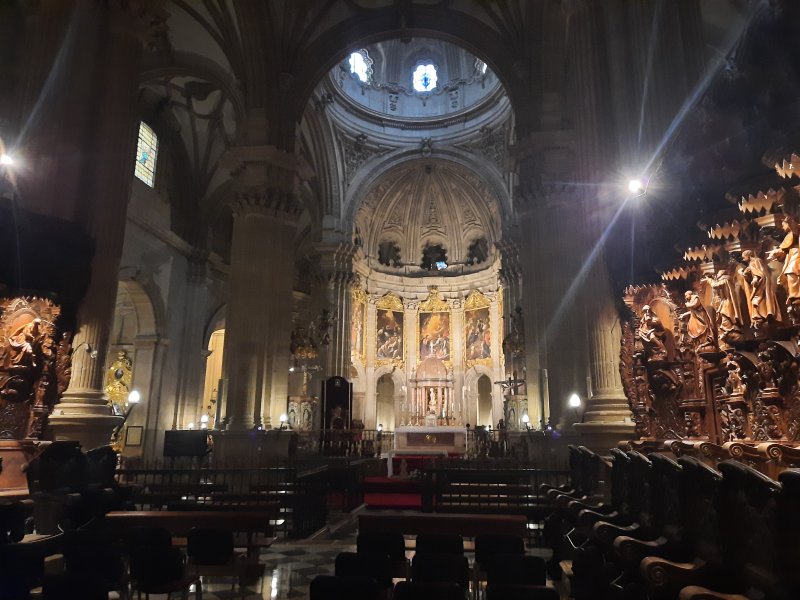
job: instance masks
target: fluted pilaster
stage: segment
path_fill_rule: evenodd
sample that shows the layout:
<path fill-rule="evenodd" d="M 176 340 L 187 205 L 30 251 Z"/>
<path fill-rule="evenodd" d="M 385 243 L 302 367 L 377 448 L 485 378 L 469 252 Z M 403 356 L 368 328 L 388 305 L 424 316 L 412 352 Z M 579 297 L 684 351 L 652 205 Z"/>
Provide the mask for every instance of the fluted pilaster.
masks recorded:
<path fill-rule="evenodd" d="M 324 310 L 329 311 L 331 322 L 328 345 L 320 349 L 324 354 L 324 370 L 326 377 L 338 375 L 349 379 L 351 360 L 350 353 L 351 349 L 350 332 L 352 313 L 352 287 L 360 282 L 352 271 L 355 248 L 352 244 L 343 242 L 336 244 L 320 244 L 316 247 L 319 254 L 319 266 L 316 276 L 317 289 L 315 290 L 316 300 L 315 304 L 320 313 Z"/>
<path fill-rule="evenodd" d="M 73 354 L 72 377 L 69 386 L 49 421 L 57 439 L 78 439 L 88 446 L 106 443 L 119 418 L 112 416 L 103 393 L 104 364 L 116 301 L 119 264 L 122 252 L 136 135 L 137 91 L 142 42 L 148 31 L 149 13 L 144 3 L 113 4 L 77 2 L 74 13 L 86 27 L 76 36 L 66 36 L 67 58 L 57 70 L 68 69 L 60 75 L 80 81 L 83 73 L 89 69 L 93 77 L 59 100 L 71 111 L 84 111 L 74 117 L 87 124 L 81 155 L 94 157 L 90 169 L 81 169 L 85 161 L 70 162 L 62 155 L 52 162 L 44 158 L 42 171 L 34 170 L 41 183 L 31 187 L 35 194 L 46 195 L 53 191 L 48 186 L 59 185 L 58 173 L 66 174 L 66 192 L 74 195 L 66 199 L 67 204 L 74 207 L 73 219 L 83 225 L 96 244 L 89 286 L 77 312 L 77 332 L 73 341 L 73 348 L 88 347 L 92 352 L 77 351 Z M 43 198 L 40 206 L 52 205 L 52 196 Z M 78 103 L 76 95 L 87 95 L 87 103 Z M 91 106 L 103 106 L 103 111 L 92 111 Z M 43 135 L 49 139 L 54 134 L 51 130 Z M 58 188 L 57 195 L 62 196 L 63 188 Z"/>

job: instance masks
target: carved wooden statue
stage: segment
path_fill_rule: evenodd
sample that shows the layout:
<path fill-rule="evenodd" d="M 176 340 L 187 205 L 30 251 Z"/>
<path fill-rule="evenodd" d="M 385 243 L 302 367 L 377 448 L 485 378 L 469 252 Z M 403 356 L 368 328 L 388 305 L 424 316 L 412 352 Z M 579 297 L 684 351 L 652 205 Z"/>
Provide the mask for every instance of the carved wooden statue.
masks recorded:
<path fill-rule="evenodd" d="M 646 357 L 650 360 L 666 360 L 668 356 L 666 342 L 666 332 L 661 321 L 654 313 L 649 305 L 642 306 L 642 315 L 639 322 L 639 327 L 637 333 L 642 342 Z"/>
<path fill-rule="evenodd" d="M 39 438 L 47 416 L 68 382 L 69 372 L 69 344 L 70 334 L 65 333 L 57 346 L 55 341 L 60 337 L 56 323 L 60 314 L 60 308 L 48 299 L 18 297 L 0 299 L 0 439 Z"/>
<path fill-rule="evenodd" d="M 779 306 L 771 273 L 766 261 L 758 256 L 751 250 L 745 250 L 742 254 L 742 258 L 748 265 L 739 269 L 739 273 L 742 277 L 748 302 L 748 307 L 752 328 L 757 333 L 761 333 L 766 323 L 771 317 L 775 318 L 780 316 Z"/>
<path fill-rule="evenodd" d="M 794 324 L 800 323 L 800 249 L 798 245 L 798 223 L 793 217 L 786 215 L 781 222 L 785 235 L 779 247 L 769 253 L 767 258 L 783 261 L 782 268 L 778 278 L 778 282 L 787 292 L 787 311 Z"/>
<path fill-rule="evenodd" d="M 732 343 L 741 339 L 741 326 L 743 322 L 741 311 L 734 286 L 730 276 L 725 270 L 718 270 L 714 276 L 706 276 L 702 279 L 710 284 L 712 291 L 712 306 L 715 312 L 716 329 L 720 346 L 724 348 L 730 347 Z"/>
<path fill-rule="evenodd" d="M 698 351 L 711 350 L 716 349 L 717 345 L 716 339 L 714 333 L 714 328 L 708 313 L 697 292 L 693 291 L 685 291 L 685 308 L 688 310 L 680 317 L 686 320 L 686 329 L 687 333 L 692 340 L 696 340 L 699 345 Z"/>

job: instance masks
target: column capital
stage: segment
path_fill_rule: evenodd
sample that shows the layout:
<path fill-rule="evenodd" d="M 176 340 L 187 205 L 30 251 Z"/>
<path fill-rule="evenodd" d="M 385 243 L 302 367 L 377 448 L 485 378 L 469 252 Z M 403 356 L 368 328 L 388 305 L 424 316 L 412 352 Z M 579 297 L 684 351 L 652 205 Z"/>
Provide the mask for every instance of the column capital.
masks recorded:
<path fill-rule="evenodd" d="M 298 179 L 309 168 L 299 155 L 279 150 L 273 146 L 234 146 L 228 150 L 221 160 L 222 167 L 229 171 L 233 182 L 233 191 L 229 200 L 229 205 L 235 218 L 246 215 L 259 214 L 269 215 L 291 221 L 295 220 L 302 211 L 302 206 L 298 199 L 297 190 Z"/>
<path fill-rule="evenodd" d="M 316 280 L 322 284 L 338 283 L 342 284 L 353 285 L 360 282 L 360 278 L 353 271 L 353 258 L 357 250 L 356 246 L 349 242 L 340 242 L 338 243 L 322 243 L 315 245 L 319 260 L 315 274 Z"/>

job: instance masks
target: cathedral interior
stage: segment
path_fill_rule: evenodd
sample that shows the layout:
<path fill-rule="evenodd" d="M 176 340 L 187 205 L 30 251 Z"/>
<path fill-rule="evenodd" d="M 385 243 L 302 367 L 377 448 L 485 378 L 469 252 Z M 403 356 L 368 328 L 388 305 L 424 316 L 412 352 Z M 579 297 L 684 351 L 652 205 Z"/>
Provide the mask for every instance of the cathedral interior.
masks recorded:
<path fill-rule="evenodd" d="M 800 393 L 800 2 L 782 0 L 3 0 L 0 11 L 0 562 L 15 566 L 0 577 L 0 598 L 101 598 L 184 592 L 212 598 L 363 598 L 790 599 L 800 594 Z M 204 564 L 202 534 L 231 553 Z M 143 541 L 141 525 L 166 531 L 167 549 Z M 441 560 L 446 535 L 459 538 L 458 562 Z M 492 560 L 490 537 L 520 539 Z M 381 545 L 400 535 L 400 549 Z"/>

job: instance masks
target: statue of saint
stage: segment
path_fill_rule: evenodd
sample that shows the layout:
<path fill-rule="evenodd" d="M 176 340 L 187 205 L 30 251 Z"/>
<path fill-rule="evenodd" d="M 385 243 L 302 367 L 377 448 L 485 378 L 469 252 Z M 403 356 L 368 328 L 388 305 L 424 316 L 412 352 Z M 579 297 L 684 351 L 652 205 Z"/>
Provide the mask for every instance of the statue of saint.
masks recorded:
<path fill-rule="evenodd" d="M 743 279 L 748 305 L 751 322 L 754 329 L 760 329 L 769 318 L 780 315 L 774 283 L 771 276 L 771 272 L 766 261 L 758 256 L 751 250 L 745 250 L 742 254 L 742 259 L 747 262 L 747 266 L 740 268 L 739 272 Z"/>
<path fill-rule="evenodd" d="M 798 245 L 798 224 L 794 218 L 787 215 L 782 219 L 782 228 L 786 233 L 779 247 L 773 250 L 768 254 L 767 259 L 783 261 L 782 269 L 778 277 L 778 283 L 787 291 L 787 306 L 790 314 L 795 321 L 800 320 L 800 249 Z"/>
<path fill-rule="evenodd" d="M 736 294 L 736 290 L 730 275 L 724 270 L 719 270 L 714 276 L 706 276 L 702 279 L 707 281 L 712 289 L 712 306 L 714 310 L 716 327 L 720 344 L 727 347 L 729 343 L 736 341 L 741 337 L 740 326 L 743 322 L 739 305 Z"/>
<path fill-rule="evenodd" d="M 666 336 L 666 332 L 661 321 L 653 312 L 649 305 L 642 306 L 642 315 L 637 333 L 643 343 L 648 358 L 653 359 L 667 359 L 667 350 L 665 342 Z"/>
<path fill-rule="evenodd" d="M 681 316 L 687 321 L 686 326 L 686 330 L 690 338 L 698 341 L 701 347 L 716 346 L 713 329 L 710 317 L 697 292 L 689 290 L 685 292 L 685 307 L 688 311 Z"/>
<path fill-rule="evenodd" d="M 741 373 L 741 368 L 738 362 L 734 360 L 729 360 L 727 364 L 728 374 L 726 380 L 725 387 L 728 392 L 730 397 L 742 398 L 746 391 L 746 385 L 743 380 Z"/>

